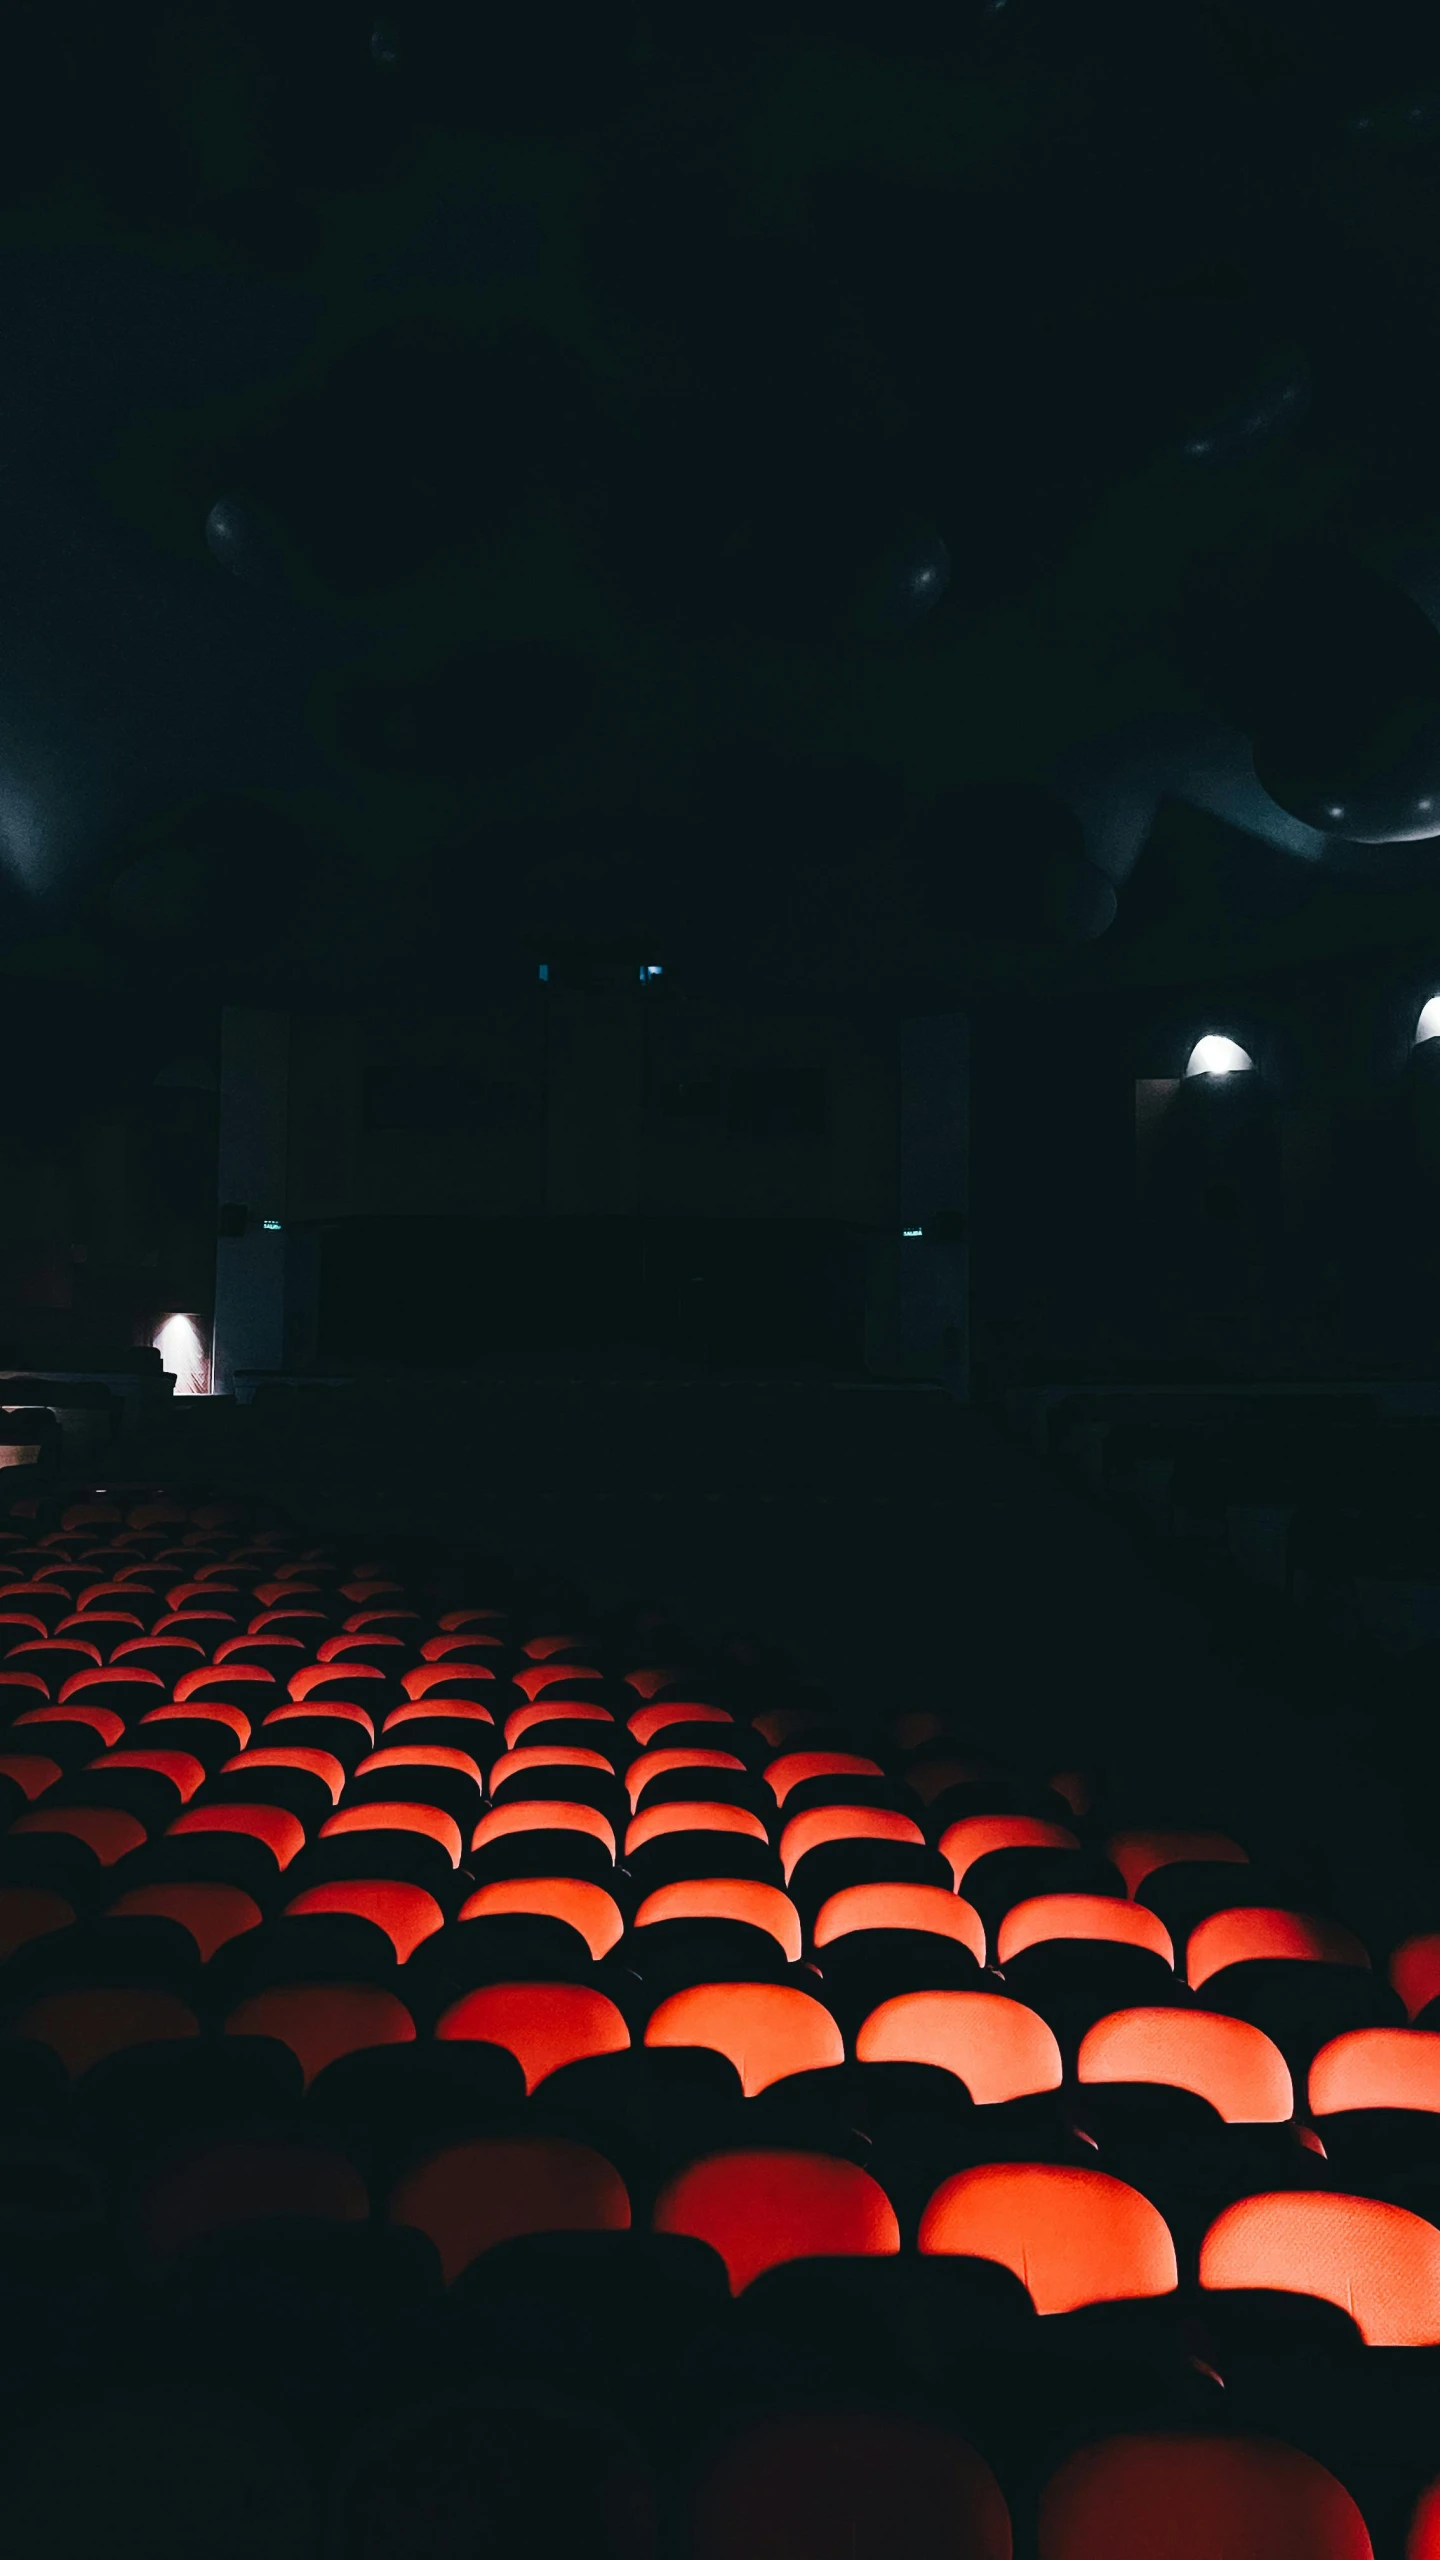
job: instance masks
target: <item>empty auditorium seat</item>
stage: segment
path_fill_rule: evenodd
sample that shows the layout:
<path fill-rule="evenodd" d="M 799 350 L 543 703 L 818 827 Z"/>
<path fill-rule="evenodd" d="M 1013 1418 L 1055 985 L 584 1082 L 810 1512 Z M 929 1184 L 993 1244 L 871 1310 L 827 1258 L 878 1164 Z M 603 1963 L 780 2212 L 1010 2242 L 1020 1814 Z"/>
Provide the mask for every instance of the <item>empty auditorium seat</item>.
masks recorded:
<path fill-rule="evenodd" d="M 845 2060 L 841 2031 L 818 1998 L 785 1984 L 720 1982 L 683 1989 L 663 2000 L 650 2016 L 644 2035 L 648 2046 L 706 2046 L 727 2055 L 739 2072 L 745 2095 L 750 2098 L 779 2079 L 800 2073 L 839 2066 Z"/>
<path fill-rule="evenodd" d="M 1355 2320 L 1367 2345 L 1407 2346 L 1440 2344 L 1440 2229 L 1397 2205 L 1372 2198 L 1330 2193 L 1267 2193 L 1248 2196 L 1228 2207 L 1205 2234 L 1200 2257 L 1200 2283 L 1206 2288 L 1269 2288 L 1321 2297 L 1340 2306 Z"/>
<path fill-rule="evenodd" d="M 854 2046 L 859 2062 L 921 2064 L 945 2070 L 964 2084 L 976 2105 L 994 2105 L 1059 2088 L 1063 2077 L 1060 2051 L 1049 2025 L 1020 2003 L 996 1992 L 943 1990 L 911 1992 L 884 2002 L 861 2023 Z"/>
<path fill-rule="evenodd" d="M 226 2036 L 267 2036 L 285 2044 L 299 2059 L 306 2085 L 339 2057 L 380 2045 L 415 2041 L 415 2024 L 406 2006 L 390 1992 L 366 1984 L 328 1982 L 277 1985 L 241 2002 L 225 2019 Z"/>
<path fill-rule="evenodd" d="M 531 2560 L 535 2554 L 587 2553 L 589 2560 L 653 2560 L 658 2546 L 656 2489 L 644 2461 L 627 2436 L 605 2435 L 594 2421 L 575 2412 L 526 2406 L 513 2391 L 498 2406 L 487 2392 L 466 2402 L 452 2391 L 439 2393 L 432 2408 L 400 2405 L 357 2446 L 338 2487 L 329 2550 L 337 2560 L 467 2560 L 481 2548 L 494 2560 Z"/>
<path fill-rule="evenodd" d="M 1067 2312 L 1088 2304 L 1166 2294 L 1176 2289 L 1178 2275 L 1174 2245 L 1164 2219 L 1141 2194 L 1101 2171 L 1058 2166 L 999 2163 L 967 2169 L 946 2181 L 932 2198 L 920 2221 L 920 2251 L 996 2259 L 1022 2278 L 1040 2314 Z"/>
<path fill-rule="evenodd" d="M 1042 2492 L 1039 2522 L 1039 2560 L 1349 2560 L 1372 2560 L 1372 2545 L 1359 2510 L 1341 2484 L 1312 2457 L 1286 2444 L 1258 2438 L 1157 2434 L 1108 2439 L 1073 2454 Z"/>
<path fill-rule="evenodd" d="M 672 2179 L 656 2199 L 652 2223 L 657 2231 L 687 2234 L 704 2241 L 724 2260 L 733 2292 L 740 2292 L 766 2269 L 798 2257 L 888 2255 L 899 2249 L 899 2228 L 893 2208 L 879 2184 L 852 2162 L 804 2152 L 756 2149 L 701 2159 Z"/>
<path fill-rule="evenodd" d="M 257 2140 L 213 2143 L 170 2169 L 149 2191 L 142 2206 L 142 2227 L 147 2244 L 156 2257 L 165 2257 L 214 2232 L 257 2221 L 295 2217 L 344 2222 L 364 2221 L 370 2210 L 365 2185 L 354 2165 L 343 2156 L 307 2146 Z"/>
<path fill-rule="evenodd" d="M 436 2023 L 435 2034 L 442 2041 L 471 2039 L 496 2044 L 514 2055 L 524 2071 L 527 2092 L 534 2090 L 550 2073 L 579 2060 L 628 2048 L 630 2034 L 619 2008 L 600 1991 L 584 1984 L 526 1982 L 489 1985 L 467 1993 L 448 2008 Z"/>
<path fill-rule="evenodd" d="M 988 2465 L 963 2438 L 921 2420 L 857 2411 L 842 2415 L 798 2413 L 763 2420 L 729 2443 L 698 2484 L 693 2501 L 691 2546 L 698 2560 L 887 2560 L 898 2551 L 926 2555 L 926 2560 L 1011 2560 L 1012 2538 L 1006 2502 Z"/>
<path fill-rule="evenodd" d="M 389 2201 L 389 2219 L 425 2232 L 438 2250 L 446 2283 L 452 2283 L 479 2254 L 516 2237 L 542 2232 L 627 2230 L 631 2221 L 630 2202 L 620 2175 L 600 2154 L 576 2143 L 538 2136 L 513 2140 L 489 2140 L 454 2146 L 406 2173 Z"/>
<path fill-rule="evenodd" d="M 1294 2110 L 1290 2074 L 1281 2053 L 1257 2027 L 1217 2013 L 1169 2008 L 1135 2008 L 1108 2015 L 1089 2029 L 1078 2051 L 1077 2076 L 1082 2084 L 1151 2082 L 1190 2091 L 1207 2102 L 1226 2123 L 1275 2123 L 1288 2121 Z"/>

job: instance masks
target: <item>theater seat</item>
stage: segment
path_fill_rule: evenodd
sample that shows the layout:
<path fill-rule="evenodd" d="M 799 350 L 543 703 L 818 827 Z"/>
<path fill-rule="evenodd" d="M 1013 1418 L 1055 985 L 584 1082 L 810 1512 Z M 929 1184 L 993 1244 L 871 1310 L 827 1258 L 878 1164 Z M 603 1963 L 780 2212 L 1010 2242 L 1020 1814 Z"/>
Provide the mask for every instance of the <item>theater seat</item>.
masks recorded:
<path fill-rule="evenodd" d="M 487 2394 L 460 2401 L 453 2390 L 438 2394 L 433 2408 L 405 2406 L 403 2385 L 384 2423 L 368 2431 L 343 2468 L 327 2550 L 335 2560 L 470 2560 L 481 2551 L 491 2560 L 562 2560 L 562 2555 L 585 2555 L 585 2560 L 653 2560 L 658 2547 L 656 2490 L 645 2463 L 629 2439 L 609 2434 L 579 2412 L 527 2406 L 513 2393 L 498 2407 Z"/>
<path fill-rule="evenodd" d="M 855 2049 L 860 2064 L 921 2064 L 946 2071 L 964 2084 L 976 2106 L 996 2105 L 1061 2087 L 1062 2057 L 1052 2031 L 1033 2011 L 999 1993 L 943 1990 L 905 1993 L 880 2005 L 860 2024 Z"/>
<path fill-rule="evenodd" d="M 1040 2314 L 1064 2313 L 1092 2303 L 1163 2295 L 1174 2291 L 1179 2280 L 1174 2245 L 1164 2219 L 1139 2192 L 1100 2171 L 1051 2165 L 998 2163 L 967 2169 L 946 2181 L 932 2197 L 921 2220 L 918 2245 L 924 2254 L 954 2254 L 994 2259 L 1022 2278 Z"/>
<path fill-rule="evenodd" d="M 629 2030 L 618 2007 L 600 1991 L 582 1984 L 526 1982 L 494 1984 L 470 1991 L 444 2011 L 434 2028 L 438 2041 L 475 2041 L 493 2044 L 514 2055 L 524 2073 L 528 2094 L 553 2072 L 584 2059 L 625 2050 L 630 2044 Z"/>
<path fill-rule="evenodd" d="M 1284 2058 L 1268 2037 L 1246 2022 L 1208 2011 L 1141 2007 L 1116 2012 L 1098 2021 L 1081 2041 L 1076 2075 L 1082 2084 L 1152 2082 L 1191 2092 L 1206 2101 L 1227 2124 L 1288 2122 L 1293 2112 L 1293 2089 Z"/>
<path fill-rule="evenodd" d="M 1264 2438 L 1157 2434 L 1113 2438 L 1076 2452 L 1047 2484 L 1040 2503 L 1039 2560 L 1373 2560 L 1372 2545 L 1360 2512 L 1341 2484 L 1310 2455 Z"/>
<path fill-rule="evenodd" d="M 715 2154 L 681 2171 L 662 2190 L 655 2203 L 652 2226 L 658 2231 L 683 2234 L 705 2241 L 724 2260 L 733 2293 L 739 2293 L 766 2269 L 796 2258 L 889 2255 L 899 2250 L 899 2226 L 889 2199 L 874 2179 L 852 2162 L 797 2150 L 756 2150 Z"/>
<path fill-rule="evenodd" d="M 684 1989 L 663 2000 L 650 2016 L 644 2035 L 647 2046 L 705 2046 L 721 2052 L 736 2065 L 747 2098 L 791 2074 L 838 2066 L 844 2062 L 844 2044 L 837 2024 L 819 2000 L 786 1984 L 720 1982 Z"/>
<path fill-rule="evenodd" d="M 694 2496 L 690 2545 L 696 2560 L 891 2560 L 903 2553 L 921 2560 L 1011 2560 L 1012 2534 L 1005 2499 L 988 2465 L 963 2438 L 918 2419 L 857 2411 L 846 2415 L 790 2414 L 761 2421 L 731 2443 L 700 2481 Z"/>
<path fill-rule="evenodd" d="M 478 2255 L 506 2240 L 538 2232 L 627 2230 L 631 2222 L 630 2200 L 617 2170 L 598 2153 L 576 2143 L 553 2138 L 486 2139 L 452 2147 L 407 2173 L 389 2200 L 389 2219 L 425 2232 L 438 2250 L 446 2283 L 451 2284 Z"/>
<path fill-rule="evenodd" d="M 1385 2200 L 1333 2193 L 1268 2193 L 1249 2196 L 1226 2208 L 1206 2233 L 1200 2252 L 1200 2282 L 1204 2288 L 1270 2288 L 1320 2297 L 1338 2305 L 1355 2320 L 1368 2346 L 1426 2346 L 1440 2344 L 1440 2228 Z"/>

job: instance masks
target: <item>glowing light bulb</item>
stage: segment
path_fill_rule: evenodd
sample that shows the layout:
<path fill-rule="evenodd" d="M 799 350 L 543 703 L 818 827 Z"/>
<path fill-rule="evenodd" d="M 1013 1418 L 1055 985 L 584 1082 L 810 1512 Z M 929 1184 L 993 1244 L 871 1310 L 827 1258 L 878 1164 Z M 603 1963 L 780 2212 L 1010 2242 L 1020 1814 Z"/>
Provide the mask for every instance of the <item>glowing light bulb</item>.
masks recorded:
<path fill-rule="evenodd" d="M 1253 1070 L 1254 1060 L 1239 1044 L 1226 1036 L 1213 1033 L 1201 1036 L 1192 1049 L 1185 1070 L 1186 1076 L 1224 1077 Z"/>

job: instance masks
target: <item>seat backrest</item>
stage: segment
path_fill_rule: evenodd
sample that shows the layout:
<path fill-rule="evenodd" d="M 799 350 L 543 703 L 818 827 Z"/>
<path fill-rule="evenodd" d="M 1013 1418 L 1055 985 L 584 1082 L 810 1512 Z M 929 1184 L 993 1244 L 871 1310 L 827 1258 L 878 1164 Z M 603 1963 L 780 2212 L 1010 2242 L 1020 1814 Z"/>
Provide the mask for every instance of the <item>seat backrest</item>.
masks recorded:
<path fill-rule="evenodd" d="M 261 1991 L 240 2003 L 225 2020 L 225 2033 L 230 2036 L 263 2035 L 284 2043 L 300 2062 L 306 2086 L 332 2062 L 350 2053 L 385 2045 L 415 2042 L 415 2021 L 402 2001 L 387 1990 L 356 1982 L 281 1984 Z"/>
<path fill-rule="evenodd" d="M 963 2438 L 915 2419 L 859 2412 L 840 2416 L 804 2413 L 767 2419 L 733 2441 L 699 2484 L 694 2503 L 692 2547 L 696 2560 L 836 2560 L 893 2560 L 897 2553 L 924 2555 L 924 2560 L 1011 2560 L 1012 2534 L 1005 2500 L 989 2466 Z"/>
<path fill-rule="evenodd" d="M 1111 2013 L 1091 2027 L 1081 2042 L 1076 2070 L 1081 2083 L 1150 2082 L 1194 2092 L 1229 2123 L 1284 2122 L 1293 2115 L 1293 2091 L 1289 2070 L 1279 2050 L 1259 2027 L 1213 2012 L 1161 2007 L 1139 2007 Z"/>
<path fill-rule="evenodd" d="M 1154 2206 L 1135 2189 L 1101 2171 L 1055 2165 L 995 2163 L 965 2170 L 946 2180 L 931 2198 L 920 2221 L 919 2244 L 922 2253 L 986 2257 L 1010 2268 L 1026 2286 L 1039 2313 L 1061 2313 L 1092 2303 L 1174 2292 L 1178 2281 L 1176 2254 L 1168 2226 Z"/>
<path fill-rule="evenodd" d="M 524 2072 L 528 2095 L 551 2073 L 577 2061 L 629 2048 L 630 2034 L 620 2010 L 603 1993 L 584 1983 L 529 1982 L 492 1984 L 467 1992 L 446 2010 L 434 2029 L 438 2041 L 477 2041 L 496 2045 L 512 2053 Z"/>
<path fill-rule="evenodd" d="M 1202 1919 L 1191 1933 L 1186 1950 L 1186 1975 L 1191 1989 L 1199 1989 L 1211 1975 L 1235 1963 L 1281 1959 L 1368 1968 L 1369 1957 L 1360 1941 L 1349 1931 L 1328 1919 L 1267 1906 L 1235 1906 Z"/>
<path fill-rule="evenodd" d="M 1225 2209 L 1210 2226 L 1200 2248 L 1200 2283 L 1205 2288 L 1265 2288 L 1318 2296 L 1336 2304 L 1353 2318 L 1367 2344 L 1401 2346 L 1440 2344 L 1440 2228 L 1399 2206 L 1372 2198 L 1321 2192 L 1271 2192 L 1245 2197 Z"/>
<path fill-rule="evenodd" d="M 729 1982 L 706 1984 L 680 1990 L 658 2004 L 648 2022 L 644 2036 L 647 2046 L 704 2046 L 725 2054 L 739 2072 L 746 2097 L 754 2096 L 775 2081 L 795 2073 L 841 2065 L 845 2048 L 838 2025 L 819 2000 L 787 1984 Z"/>
<path fill-rule="evenodd" d="M 1075 2453 L 1052 2478 L 1042 2495 L 1039 2523 L 1039 2560 L 1373 2560 L 1372 2544 L 1359 2510 L 1342 2485 L 1314 2459 L 1284 2443 L 1258 2438 L 1153 2434 L 1111 2438 Z"/>
<path fill-rule="evenodd" d="M 1005 1915 L 999 1926 L 996 1953 L 1002 1967 L 1030 1947 L 1060 1940 L 1098 1940 L 1132 1946 L 1159 1957 L 1164 1963 L 1173 1967 L 1174 1951 L 1168 1931 L 1158 1917 L 1141 1905 L 1102 1894 L 1060 1891 L 1038 1895 L 1016 1903 Z"/>
<path fill-rule="evenodd" d="M 789 1962 L 798 1962 L 802 1952 L 801 1924 L 795 1906 L 780 1888 L 749 1878 L 716 1877 L 680 1880 L 659 1886 L 645 1896 L 635 1913 L 632 1925 L 637 1932 L 662 1923 L 690 1920 L 725 1920 L 769 1932 Z M 634 1942 L 638 1958 L 642 1942 Z"/>
<path fill-rule="evenodd" d="M 876 1930 L 895 1930 L 940 1935 L 967 1947 L 981 1966 L 985 1961 L 985 1931 L 978 1912 L 956 1892 L 947 1892 L 943 1886 L 897 1882 L 881 1882 L 846 1886 L 829 1896 L 817 1915 L 812 1933 L 817 1950 L 848 1934 Z"/>
<path fill-rule="evenodd" d="M 561 2139 L 522 2137 L 514 2139 L 482 2139 L 451 2146 L 405 2174 L 390 2199 L 389 2220 L 424 2231 L 438 2250 L 446 2283 L 452 2282 L 478 2255 L 506 2240 L 543 2232 L 618 2231 L 631 2227 L 631 2208 L 624 2182 L 609 2161 L 584 2145 Z"/>
<path fill-rule="evenodd" d="M 995 2104 L 1059 2088 L 1063 2078 L 1062 2056 L 1052 2029 L 1034 2011 L 1000 1993 L 942 1989 L 905 1992 L 879 2004 L 859 2026 L 855 2049 L 859 2062 L 927 2064 L 950 2072 L 964 2084 L 976 2105 Z"/>
<path fill-rule="evenodd" d="M 697 2237 L 716 2250 L 726 2265 L 732 2291 L 737 2293 L 767 2269 L 794 2259 L 818 2256 L 893 2255 L 899 2249 L 899 2227 L 892 2205 L 879 2184 L 855 2164 L 816 2153 L 754 2149 L 704 2158 L 677 2174 L 657 2197 L 653 2218 L 655 2230 Z"/>
<path fill-rule="evenodd" d="M 1352 2109 L 1407 2109 L 1440 2114 L 1440 2033 L 1409 2027 L 1377 2027 L 1354 2030 L 1335 2038 L 1314 2056 L 1307 2080 L 1311 2113 L 1321 2116 Z"/>

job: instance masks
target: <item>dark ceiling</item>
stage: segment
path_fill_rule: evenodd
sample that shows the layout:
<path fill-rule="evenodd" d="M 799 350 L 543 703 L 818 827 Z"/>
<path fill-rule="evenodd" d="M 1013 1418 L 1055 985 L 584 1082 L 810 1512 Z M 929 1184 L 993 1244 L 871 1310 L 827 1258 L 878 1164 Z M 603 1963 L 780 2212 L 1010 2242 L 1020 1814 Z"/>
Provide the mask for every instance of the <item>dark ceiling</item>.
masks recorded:
<path fill-rule="evenodd" d="M 1098 983 L 1440 938 L 1440 843 L 1355 842 L 1416 833 L 1440 772 L 1440 640 L 1409 598 L 1440 597 L 1440 23 L 1376 0 L 749 0 L 363 8 L 338 0 L 27 1 L 7 19 L 0 254 L 7 357 L 0 417 L 0 966 L 79 987 L 343 998 L 490 983 L 587 948 L 778 994 L 881 996 L 1057 968 Z"/>

